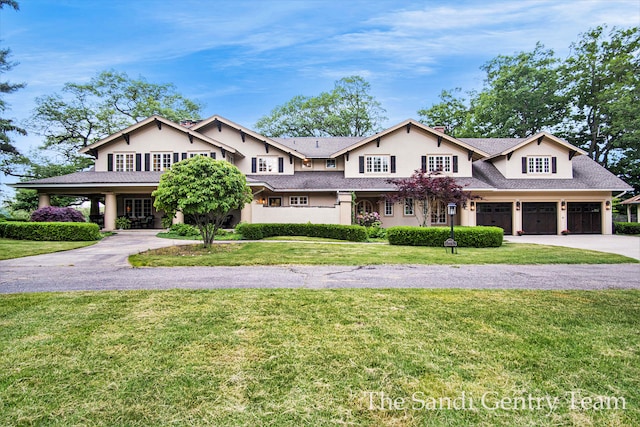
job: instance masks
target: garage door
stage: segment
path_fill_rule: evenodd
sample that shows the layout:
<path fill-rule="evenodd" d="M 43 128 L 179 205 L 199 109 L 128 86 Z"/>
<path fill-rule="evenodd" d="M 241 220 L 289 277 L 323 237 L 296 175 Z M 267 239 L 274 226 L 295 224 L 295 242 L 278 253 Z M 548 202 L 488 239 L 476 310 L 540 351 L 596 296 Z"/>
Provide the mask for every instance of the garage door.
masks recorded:
<path fill-rule="evenodd" d="M 573 234 L 601 234 L 602 230 L 601 203 L 567 203 L 567 213 L 568 230 Z"/>
<path fill-rule="evenodd" d="M 557 234 L 557 207 L 556 203 L 550 202 L 532 202 L 528 203 L 523 203 L 523 229 L 526 234 Z"/>
<path fill-rule="evenodd" d="M 504 232 L 509 235 L 512 234 L 512 203 L 476 203 L 476 224 L 484 226 L 494 226 L 503 228 Z"/>

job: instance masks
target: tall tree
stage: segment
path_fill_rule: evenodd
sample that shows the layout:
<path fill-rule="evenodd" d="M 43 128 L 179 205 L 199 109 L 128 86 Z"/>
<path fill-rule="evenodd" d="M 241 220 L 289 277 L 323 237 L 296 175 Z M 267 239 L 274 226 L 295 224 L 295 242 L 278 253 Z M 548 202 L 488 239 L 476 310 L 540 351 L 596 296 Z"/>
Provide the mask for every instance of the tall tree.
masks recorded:
<path fill-rule="evenodd" d="M 11 132 L 26 135 L 26 131 L 22 128 L 14 124 L 13 120 L 2 117 L 0 117 L 0 157 L 4 161 L 6 156 L 18 155 L 18 150 L 13 144 L 9 135 Z M 2 95 L 14 92 L 24 87 L 25 83 L 12 83 L 8 81 L 0 81 L 0 114 L 4 114 L 8 106 Z M 10 50 L 9 48 L 0 49 L 0 75 L 11 70 L 16 64 L 9 61 Z M 17 2 L 12 0 L 0 0 L 0 11 L 5 5 L 17 11 L 19 7 Z"/>
<path fill-rule="evenodd" d="M 203 156 L 195 157 L 178 162 L 162 175 L 157 189 L 151 194 L 155 198 L 154 205 L 158 210 L 163 210 L 169 217 L 173 217 L 178 211 L 193 219 L 202 235 L 205 247 L 210 246 L 218 230 L 222 225 L 230 211 L 236 209 L 242 209 L 246 203 L 250 203 L 252 199 L 252 193 L 246 182 L 246 178 L 237 167 L 223 160 L 216 160 Z"/>
<path fill-rule="evenodd" d="M 447 134 L 456 137 L 469 137 L 472 132 L 469 130 L 471 117 L 467 99 L 455 95 L 462 91 L 460 87 L 452 90 L 442 90 L 439 96 L 440 102 L 433 105 L 429 108 L 419 110 L 418 113 L 421 122 L 431 126 L 444 126 Z M 474 96 L 473 91 L 469 96 Z"/>
<path fill-rule="evenodd" d="M 640 190 L 640 94 L 640 29 L 636 27 L 627 29 L 613 29 L 608 32 L 606 26 L 599 26 L 581 35 L 580 40 L 571 46 L 572 52 L 562 68 L 563 76 L 573 108 L 571 116 L 564 129 L 563 136 L 573 143 L 585 149 L 594 160 L 620 174 L 631 184 Z"/>
<path fill-rule="evenodd" d="M 384 121 L 384 110 L 381 105 L 370 93 L 371 87 L 369 83 L 360 76 L 350 76 L 336 81 L 334 89 L 330 92 L 322 92 L 319 96 L 312 97 L 299 95 L 294 97 L 286 103 L 273 109 L 270 114 L 261 118 L 255 125 L 256 130 L 268 136 L 276 137 L 333 136 L 365 136 L 380 130 Z"/>

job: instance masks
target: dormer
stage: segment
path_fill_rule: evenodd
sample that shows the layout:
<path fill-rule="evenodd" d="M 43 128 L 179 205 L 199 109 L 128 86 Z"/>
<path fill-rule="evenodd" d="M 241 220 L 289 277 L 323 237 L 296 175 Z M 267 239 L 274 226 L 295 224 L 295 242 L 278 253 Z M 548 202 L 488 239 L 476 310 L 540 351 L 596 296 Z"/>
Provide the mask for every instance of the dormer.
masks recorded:
<path fill-rule="evenodd" d="M 95 158 L 95 171 L 104 172 L 162 171 L 168 169 L 172 164 L 195 155 L 205 155 L 217 159 L 224 159 L 231 162 L 244 157 L 241 152 L 225 144 L 191 130 L 159 116 L 152 116 L 119 132 L 113 134 L 82 149 L 79 153 L 91 155 Z"/>
<path fill-rule="evenodd" d="M 507 179 L 573 179 L 572 159 L 577 155 L 584 155 L 588 153 L 546 132 L 541 132 L 495 154 L 487 158 Z"/>
<path fill-rule="evenodd" d="M 333 154 L 333 158 L 344 157 L 345 178 L 377 177 L 390 178 L 411 176 L 416 170 L 423 170 L 427 172 L 439 172 L 444 175 L 455 177 L 472 177 L 472 162 L 489 155 L 483 151 L 433 128 L 428 127 L 414 120 L 409 119 L 382 132 L 361 140 Z"/>

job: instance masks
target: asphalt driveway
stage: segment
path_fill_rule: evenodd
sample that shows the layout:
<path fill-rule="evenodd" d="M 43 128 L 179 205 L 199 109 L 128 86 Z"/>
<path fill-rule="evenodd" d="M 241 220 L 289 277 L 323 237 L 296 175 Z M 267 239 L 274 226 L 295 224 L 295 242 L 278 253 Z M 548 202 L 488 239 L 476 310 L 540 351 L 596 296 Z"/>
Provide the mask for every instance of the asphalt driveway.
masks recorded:
<path fill-rule="evenodd" d="M 625 288 L 640 289 L 640 264 L 590 265 L 494 265 L 428 266 L 407 265 L 351 266 L 298 266 L 131 268 L 127 262 L 128 255 L 155 248 L 192 242 L 156 238 L 154 230 L 123 232 L 105 239 L 95 245 L 71 251 L 0 261 L 0 293 L 93 290 L 167 289 L 180 288 L 196 289 L 245 288 L 310 288 L 314 289 L 351 287 L 390 288 L 463 288 L 486 289 L 594 289 Z M 640 238 L 624 236 L 585 236 L 593 239 L 576 239 L 584 236 L 547 236 L 547 242 L 540 240 L 532 243 L 591 245 L 590 249 L 602 250 L 624 246 L 628 256 L 640 257 Z M 525 236 L 507 239 L 511 241 L 530 242 L 530 238 L 543 236 Z"/>

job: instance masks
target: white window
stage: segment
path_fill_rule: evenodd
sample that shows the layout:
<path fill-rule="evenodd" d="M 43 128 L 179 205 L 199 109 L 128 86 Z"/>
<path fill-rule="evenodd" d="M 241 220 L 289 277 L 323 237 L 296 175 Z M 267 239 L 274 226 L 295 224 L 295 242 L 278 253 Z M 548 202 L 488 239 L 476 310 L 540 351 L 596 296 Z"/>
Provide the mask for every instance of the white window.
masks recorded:
<path fill-rule="evenodd" d="M 393 202 L 389 200 L 385 200 L 384 212 L 384 216 L 393 216 L 394 214 L 394 204 Z"/>
<path fill-rule="evenodd" d="M 136 198 L 132 199 L 124 199 L 125 215 L 128 217 L 135 217 L 140 218 L 150 216 L 152 215 L 152 200 L 149 198 Z"/>
<path fill-rule="evenodd" d="M 334 169 L 337 167 L 336 164 L 336 159 L 327 159 L 326 162 L 326 169 Z"/>
<path fill-rule="evenodd" d="M 199 155 L 201 156 L 208 157 L 208 153 L 206 152 L 190 152 L 189 154 L 189 158 L 192 158 Z"/>
<path fill-rule="evenodd" d="M 438 156 L 428 156 L 428 172 L 451 172 L 451 161 L 452 157 L 449 155 L 440 155 Z"/>
<path fill-rule="evenodd" d="M 430 203 L 431 211 L 431 224 L 447 224 L 447 207 L 443 202 L 439 201 L 433 201 Z"/>
<path fill-rule="evenodd" d="M 365 160 L 366 169 L 365 169 L 367 173 L 389 173 L 390 156 L 367 156 Z"/>
<path fill-rule="evenodd" d="M 278 161 L 277 157 L 257 157 L 257 172 L 262 173 L 267 173 L 274 172 L 278 171 Z"/>
<path fill-rule="evenodd" d="M 302 162 L 302 167 L 305 168 L 312 168 L 313 166 L 313 161 L 310 159 L 304 159 Z"/>
<path fill-rule="evenodd" d="M 162 171 L 170 169 L 172 157 L 172 153 L 153 153 L 153 166 L 152 171 Z"/>
<path fill-rule="evenodd" d="M 551 171 L 551 157 L 527 157 L 528 163 L 528 173 L 535 174 L 549 174 Z"/>
<path fill-rule="evenodd" d="M 231 164 L 235 164 L 235 160 L 233 155 L 228 153 L 227 152 L 226 157 L 227 161 Z"/>
<path fill-rule="evenodd" d="M 405 198 L 404 205 L 404 215 L 407 216 L 413 216 L 414 214 L 414 202 L 413 198 Z"/>
<path fill-rule="evenodd" d="M 308 197 L 306 196 L 290 196 L 290 206 L 307 206 L 308 204 Z"/>
<path fill-rule="evenodd" d="M 115 154 L 115 170 L 119 172 L 126 171 L 134 171 L 134 153 L 124 153 L 122 154 Z"/>

